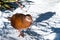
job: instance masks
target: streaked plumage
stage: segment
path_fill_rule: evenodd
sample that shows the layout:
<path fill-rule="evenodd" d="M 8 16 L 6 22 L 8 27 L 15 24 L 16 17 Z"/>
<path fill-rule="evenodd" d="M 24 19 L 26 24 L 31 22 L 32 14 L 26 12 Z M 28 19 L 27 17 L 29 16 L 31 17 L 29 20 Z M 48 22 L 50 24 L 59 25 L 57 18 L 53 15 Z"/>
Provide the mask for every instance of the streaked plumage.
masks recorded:
<path fill-rule="evenodd" d="M 27 15 L 21 14 L 16 13 L 16 14 L 13 15 L 10 19 L 12 27 L 18 30 L 19 31 L 29 28 L 29 27 L 32 23 L 32 16 L 28 14 Z M 19 34 L 19 36 L 20 36 L 20 35 Z"/>

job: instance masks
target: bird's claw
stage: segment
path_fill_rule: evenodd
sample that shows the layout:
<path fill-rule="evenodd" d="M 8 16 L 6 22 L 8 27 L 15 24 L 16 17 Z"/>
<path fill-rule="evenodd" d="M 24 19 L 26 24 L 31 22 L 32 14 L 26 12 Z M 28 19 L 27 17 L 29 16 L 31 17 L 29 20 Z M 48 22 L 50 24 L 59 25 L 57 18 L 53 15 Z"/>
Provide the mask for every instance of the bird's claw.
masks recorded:
<path fill-rule="evenodd" d="M 20 36 L 24 37 L 24 35 L 25 34 L 21 33 L 17 36 L 20 37 Z"/>

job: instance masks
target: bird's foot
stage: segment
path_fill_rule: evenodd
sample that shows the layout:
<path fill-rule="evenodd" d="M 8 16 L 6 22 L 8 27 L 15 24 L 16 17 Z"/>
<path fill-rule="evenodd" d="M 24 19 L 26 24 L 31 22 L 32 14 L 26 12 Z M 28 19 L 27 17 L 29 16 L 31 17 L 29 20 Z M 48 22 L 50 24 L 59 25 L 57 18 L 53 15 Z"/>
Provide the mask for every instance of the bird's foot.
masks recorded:
<path fill-rule="evenodd" d="M 18 36 L 19 38 L 20 36 L 24 37 L 24 33 L 21 32 Z"/>

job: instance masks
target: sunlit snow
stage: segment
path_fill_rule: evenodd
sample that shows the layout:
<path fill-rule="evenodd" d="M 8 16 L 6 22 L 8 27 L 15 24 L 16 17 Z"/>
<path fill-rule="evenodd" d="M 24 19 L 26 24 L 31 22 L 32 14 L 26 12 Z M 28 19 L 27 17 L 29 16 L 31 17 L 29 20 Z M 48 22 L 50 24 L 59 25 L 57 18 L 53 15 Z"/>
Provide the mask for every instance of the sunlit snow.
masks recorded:
<path fill-rule="evenodd" d="M 6 10 L 4 12 L 0 11 L 0 40 L 60 40 L 60 36 L 59 35 L 60 35 L 60 0 L 30 0 L 34 2 L 33 5 L 26 5 L 26 8 L 23 10 L 19 7 L 17 8 L 12 12 L 12 11 Z M 32 15 L 33 21 L 32 25 L 30 26 L 30 28 L 26 30 L 23 31 L 21 31 L 24 32 L 25 35 L 24 38 L 23 37 L 18 37 L 18 35 L 19 34 L 16 29 L 13 28 L 10 23 L 10 21 L 8 21 L 7 17 L 11 17 L 12 15 L 17 13 L 29 14 Z M 46 16 L 47 15 L 46 13 L 48 12 L 51 12 L 52 13 L 51 15 L 53 15 L 51 17 L 48 18 L 48 16 Z M 24 11 L 27 10 L 27 12 Z M 40 17 L 42 17 L 41 20 Z M 54 12 L 55 14 L 53 14 Z M 43 15 L 45 16 L 43 17 Z M 45 20 L 44 18 L 46 18 Z M 37 20 L 37 19 L 39 19 Z M 45 14 L 46 14 L 46 15 Z M 42 16 L 41 15 L 42 15 Z M 43 19 L 42 18 L 43 18 Z M 48 18 L 48 19 L 47 19 Z M 39 21 L 38 21 L 39 20 Z"/>

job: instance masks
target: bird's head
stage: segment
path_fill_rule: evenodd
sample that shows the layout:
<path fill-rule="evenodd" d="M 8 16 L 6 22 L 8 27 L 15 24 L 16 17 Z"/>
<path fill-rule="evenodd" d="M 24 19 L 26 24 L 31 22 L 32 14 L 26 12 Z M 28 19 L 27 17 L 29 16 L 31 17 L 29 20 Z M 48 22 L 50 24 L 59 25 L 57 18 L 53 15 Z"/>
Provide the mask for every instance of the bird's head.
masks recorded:
<path fill-rule="evenodd" d="M 25 21 L 32 22 L 32 16 L 29 14 L 27 14 L 25 18 L 27 20 Z"/>

